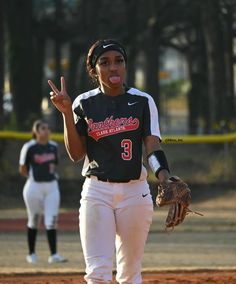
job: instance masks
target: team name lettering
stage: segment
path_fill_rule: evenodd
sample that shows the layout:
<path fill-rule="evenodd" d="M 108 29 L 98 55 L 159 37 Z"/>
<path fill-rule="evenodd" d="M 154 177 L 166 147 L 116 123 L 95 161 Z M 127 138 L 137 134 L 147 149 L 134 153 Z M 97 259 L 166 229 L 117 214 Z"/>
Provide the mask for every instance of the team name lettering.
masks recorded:
<path fill-rule="evenodd" d="M 36 154 L 34 155 L 34 159 L 35 163 L 40 164 L 50 161 L 56 160 L 55 159 L 55 154 L 53 153 L 45 153 L 43 154 Z"/>
<path fill-rule="evenodd" d="M 103 137 L 113 135 L 121 132 L 130 131 L 136 130 L 139 126 L 139 121 L 137 118 L 133 118 L 132 116 L 128 118 L 118 118 L 114 119 L 113 116 L 109 116 L 111 117 L 107 118 L 103 121 L 97 122 L 93 122 L 93 119 L 88 119 L 88 135 L 97 141 L 98 140 Z"/>

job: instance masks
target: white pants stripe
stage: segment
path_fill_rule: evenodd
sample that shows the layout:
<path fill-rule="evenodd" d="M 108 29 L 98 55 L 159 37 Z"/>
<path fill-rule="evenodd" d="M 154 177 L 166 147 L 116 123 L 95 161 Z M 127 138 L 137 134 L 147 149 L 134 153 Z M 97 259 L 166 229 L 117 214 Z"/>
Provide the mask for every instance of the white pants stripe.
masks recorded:
<path fill-rule="evenodd" d="M 98 181 L 96 178 L 87 178 L 83 186 L 80 211 L 80 233 L 82 246 L 86 264 L 86 274 L 85 279 L 89 284 L 98 283 L 109 283 L 112 279 L 113 257 L 116 249 L 116 270 L 117 268 L 116 280 L 120 283 L 130 283 L 137 284 L 142 283 L 141 270 L 141 263 L 145 244 L 152 219 L 153 211 L 153 205 L 149 187 L 146 181 L 139 181 L 127 183 L 110 183 Z"/>

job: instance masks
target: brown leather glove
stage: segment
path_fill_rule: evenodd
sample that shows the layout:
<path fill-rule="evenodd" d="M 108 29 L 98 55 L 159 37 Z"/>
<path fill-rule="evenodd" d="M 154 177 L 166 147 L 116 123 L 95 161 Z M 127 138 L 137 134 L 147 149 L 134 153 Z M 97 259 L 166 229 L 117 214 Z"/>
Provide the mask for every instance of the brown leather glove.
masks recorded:
<path fill-rule="evenodd" d="M 188 213 L 195 213 L 199 215 L 203 215 L 201 213 L 195 212 L 189 209 L 191 198 L 191 192 L 187 184 L 178 177 L 174 176 L 163 182 L 159 183 L 158 188 L 158 194 L 156 200 L 156 205 L 161 206 L 170 205 L 168 213 L 166 220 L 166 229 L 170 228 L 174 229 L 174 227 L 183 222 L 185 218 Z"/>

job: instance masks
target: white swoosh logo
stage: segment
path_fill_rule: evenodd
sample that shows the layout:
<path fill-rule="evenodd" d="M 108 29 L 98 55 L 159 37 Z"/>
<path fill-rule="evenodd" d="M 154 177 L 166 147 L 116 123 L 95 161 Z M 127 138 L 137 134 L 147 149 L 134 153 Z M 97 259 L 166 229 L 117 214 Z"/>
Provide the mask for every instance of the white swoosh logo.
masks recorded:
<path fill-rule="evenodd" d="M 103 48 L 106 48 L 110 46 L 113 46 L 115 44 L 109 44 L 107 45 L 103 45 Z"/>
<path fill-rule="evenodd" d="M 131 102 L 133 103 L 129 102 L 128 101 L 128 106 L 129 106 L 139 103 L 137 102 Z"/>

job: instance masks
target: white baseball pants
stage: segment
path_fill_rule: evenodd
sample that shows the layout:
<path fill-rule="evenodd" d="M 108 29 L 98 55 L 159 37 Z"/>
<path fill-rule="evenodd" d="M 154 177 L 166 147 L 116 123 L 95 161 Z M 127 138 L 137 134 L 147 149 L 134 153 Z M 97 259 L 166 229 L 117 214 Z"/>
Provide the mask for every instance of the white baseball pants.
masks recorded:
<path fill-rule="evenodd" d="M 86 178 L 83 188 L 80 211 L 80 232 L 81 242 L 86 264 L 86 274 L 85 279 L 89 284 L 100 283 L 109 283 L 112 279 L 113 257 L 116 250 L 116 270 L 117 268 L 116 280 L 121 284 L 127 283 L 138 284 L 142 283 L 141 270 L 141 264 L 144 248 L 152 219 L 153 213 L 153 204 L 148 184 L 146 180 L 142 181 L 132 181 L 128 183 L 112 183 L 99 181 L 96 177 Z"/>
<path fill-rule="evenodd" d="M 51 229 L 55 229 L 57 225 L 57 219 L 59 208 L 60 199 L 60 195 L 58 186 L 58 182 L 56 180 L 49 182 L 36 182 L 28 178 L 24 187 L 23 192 L 23 196 L 27 211 L 28 217 L 28 221 L 27 226 L 30 228 L 37 228 L 38 224 L 38 217 L 44 212 L 44 223 L 47 230 Z"/>

